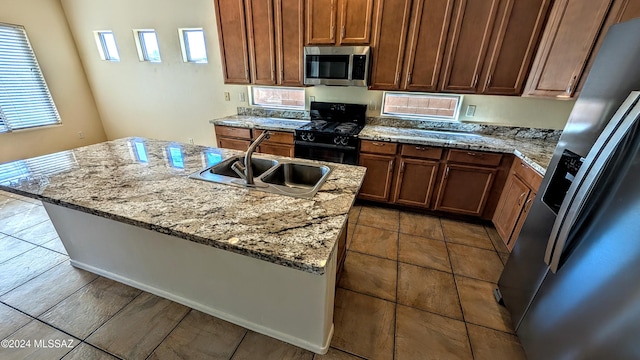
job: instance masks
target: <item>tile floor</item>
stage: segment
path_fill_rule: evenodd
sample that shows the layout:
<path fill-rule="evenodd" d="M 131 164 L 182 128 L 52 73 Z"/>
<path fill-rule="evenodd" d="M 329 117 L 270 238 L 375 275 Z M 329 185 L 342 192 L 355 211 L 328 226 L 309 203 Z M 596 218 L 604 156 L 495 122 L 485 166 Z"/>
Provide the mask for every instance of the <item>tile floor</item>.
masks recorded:
<path fill-rule="evenodd" d="M 351 211 L 348 243 L 349 249 L 343 274 L 336 292 L 334 320 L 335 330 L 329 354 L 320 356 L 218 319 L 170 301 L 73 267 L 45 211 L 38 201 L 0 192 L 0 339 L 34 339 L 53 340 L 55 345 L 46 347 L 0 348 L 0 359 L 303 359 L 314 360 L 390 359 L 525 359 L 523 351 L 511 327 L 508 312 L 494 302 L 492 293 L 508 254 L 493 228 L 413 213 L 368 206 L 357 206 Z"/>

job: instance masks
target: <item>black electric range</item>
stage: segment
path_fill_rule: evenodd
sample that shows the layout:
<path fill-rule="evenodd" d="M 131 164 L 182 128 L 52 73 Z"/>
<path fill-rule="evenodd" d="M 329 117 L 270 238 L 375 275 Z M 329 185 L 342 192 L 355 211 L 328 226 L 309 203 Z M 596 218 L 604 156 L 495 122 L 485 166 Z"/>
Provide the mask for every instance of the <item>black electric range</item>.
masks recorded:
<path fill-rule="evenodd" d="M 365 125 L 366 111 L 366 105 L 358 104 L 311 102 L 310 109 L 311 122 L 306 124 L 295 130 L 295 157 L 348 164 L 357 164 L 358 158 L 359 140 L 357 136 Z"/>

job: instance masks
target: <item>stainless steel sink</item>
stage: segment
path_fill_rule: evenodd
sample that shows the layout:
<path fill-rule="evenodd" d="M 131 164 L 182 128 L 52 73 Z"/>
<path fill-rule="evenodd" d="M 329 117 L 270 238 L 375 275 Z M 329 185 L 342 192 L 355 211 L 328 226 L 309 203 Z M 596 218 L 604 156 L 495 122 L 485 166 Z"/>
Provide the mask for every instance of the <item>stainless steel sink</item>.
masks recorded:
<path fill-rule="evenodd" d="M 251 188 L 261 191 L 302 198 L 313 198 L 332 170 L 331 166 L 315 164 L 310 162 L 286 160 L 276 160 L 257 157 L 252 157 L 252 166 L 255 176 L 254 185 L 248 185 L 232 168 L 233 163 L 239 160 L 243 162 L 243 156 L 237 156 L 225 160 L 217 165 L 201 170 L 189 176 L 190 178 L 235 186 Z"/>

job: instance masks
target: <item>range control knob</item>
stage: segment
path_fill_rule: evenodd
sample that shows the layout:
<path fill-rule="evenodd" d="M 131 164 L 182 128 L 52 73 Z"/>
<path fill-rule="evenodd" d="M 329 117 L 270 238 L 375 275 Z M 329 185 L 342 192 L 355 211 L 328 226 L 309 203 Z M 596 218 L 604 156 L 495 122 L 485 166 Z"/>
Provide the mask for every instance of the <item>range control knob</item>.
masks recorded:
<path fill-rule="evenodd" d="M 341 145 L 342 145 L 346 146 L 348 143 L 349 139 L 346 137 L 342 137 L 341 142 L 340 140 Z"/>
<path fill-rule="evenodd" d="M 333 140 L 334 144 L 339 145 L 347 145 L 349 140 L 348 137 L 344 136 L 335 136 Z"/>
<path fill-rule="evenodd" d="M 313 142 L 315 140 L 315 136 L 311 133 L 310 132 L 307 136 L 307 140 L 311 142 Z"/>
<path fill-rule="evenodd" d="M 307 133 L 303 133 L 300 135 L 302 140 L 305 141 L 309 140 L 308 139 L 308 137 Z"/>
<path fill-rule="evenodd" d="M 335 136 L 333 140 L 334 144 L 339 145 L 341 141 L 341 136 Z"/>

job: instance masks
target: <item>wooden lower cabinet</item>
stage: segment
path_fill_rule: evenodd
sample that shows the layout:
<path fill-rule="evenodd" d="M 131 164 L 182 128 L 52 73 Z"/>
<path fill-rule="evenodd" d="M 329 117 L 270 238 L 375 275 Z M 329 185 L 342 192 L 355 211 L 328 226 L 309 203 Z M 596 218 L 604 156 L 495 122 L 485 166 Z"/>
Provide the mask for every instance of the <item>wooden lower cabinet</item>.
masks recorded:
<path fill-rule="evenodd" d="M 480 216 L 482 213 L 486 204 L 497 172 L 496 168 L 466 165 L 447 164 L 443 178 L 439 188 L 435 208 L 436 210 L 475 216 Z"/>
<path fill-rule="evenodd" d="M 363 199 L 384 202 L 388 202 L 390 197 L 390 192 L 394 169 L 395 160 L 395 156 L 372 154 L 367 154 L 361 153 L 359 156 L 359 165 L 368 168 L 358 196 Z"/>
<path fill-rule="evenodd" d="M 262 134 L 263 130 L 244 128 L 216 125 L 215 130 L 217 141 L 217 146 L 221 148 L 225 148 L 243 151 L 246 151 L 254 139 Z M 271 131 L 271 135 L 269 139 L 264 141 L 257 150 L 258 153 L 263 153 L 288 157 L 294 157 L 294 138 L 292 133 L 277 131 Z"/>
<path fill-rule="evenodd" d="M 393 199 L 395 203 L 409 205 L 425 207 L 429 207 L 436 180 L 439 162 L 435 161 L 416 159 L 400 158 L 400 168 L 397 179 Z"/>
<path fill-rule="evenodd" d="M 277 131 L 270 131 L 271 134 L 269 139 L 263 141 L 259 147 L 257 152 L 281 156 L 290 157 L 294 157 L 294 138 L 293 133 Z M 254 140 L 262 134 L 263 130 L 253 129 L 253 138 Z"/>

